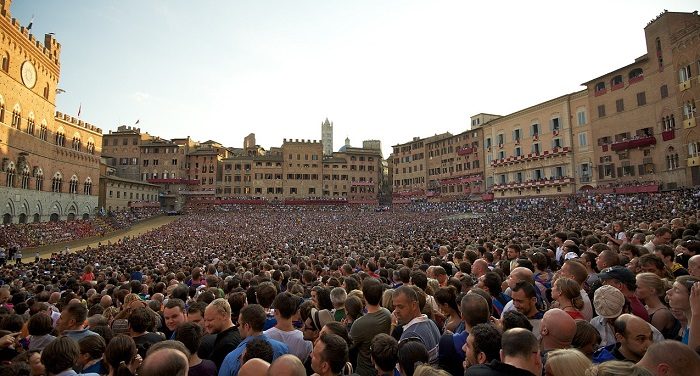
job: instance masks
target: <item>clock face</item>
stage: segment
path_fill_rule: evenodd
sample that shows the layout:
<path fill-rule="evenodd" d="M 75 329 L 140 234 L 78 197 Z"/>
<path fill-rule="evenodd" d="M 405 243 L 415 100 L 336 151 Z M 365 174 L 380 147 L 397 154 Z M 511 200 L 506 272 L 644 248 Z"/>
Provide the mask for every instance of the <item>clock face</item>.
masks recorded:
<path fill-rule="evenodd" d="M 27 88 L 31 89 L 35 86 L 37 78 L 36 70 L 33 64 L 29 61 L 25 61 L 22 65 L 21 70 L 21 75 L 23 82 Z"/>

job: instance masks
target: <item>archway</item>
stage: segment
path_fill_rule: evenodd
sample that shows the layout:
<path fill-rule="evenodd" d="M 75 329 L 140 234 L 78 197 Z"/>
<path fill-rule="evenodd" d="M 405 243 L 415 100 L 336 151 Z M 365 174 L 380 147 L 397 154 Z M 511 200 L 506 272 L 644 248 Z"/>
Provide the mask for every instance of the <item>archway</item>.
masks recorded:
<path fill-rule="evenodd" d="M 37 212 L 36 214 L 34 214 L 33 218 L 33 222 L 35 223 L 39 223 L 40 221 L 40 216 Z"/>
<path fill-rule="evenodd" d="M 52 213 L 50 216 L 50 221 L 53 222 L 58 222 L 59 220 L 59 214 L 55 213 Z"/>
<path fill-rule="evenodd" d="M 27 223 L 27 215 L 25 213 L 21 213 L 19 216 L 19 223 L 23 224 Z"/>
<path fill-rule="evenodd" d="M 10 224 L 12 220 L 12 215 L 8 213 L 7 213 L 3 215 L 3 224 Z"/>
<path fill-rule="evenodd" d="M 88 220 L 90 219 L 90 215 L 88 213 L 84 213 L 82 216 L 83 221 L 84 220 Z"/>
<path fill-rule="evenodd" d="M 75 219 L 75 213 L 69 213 L 67 217 L 67 220 L 70 221 L 74 221 Z"/>

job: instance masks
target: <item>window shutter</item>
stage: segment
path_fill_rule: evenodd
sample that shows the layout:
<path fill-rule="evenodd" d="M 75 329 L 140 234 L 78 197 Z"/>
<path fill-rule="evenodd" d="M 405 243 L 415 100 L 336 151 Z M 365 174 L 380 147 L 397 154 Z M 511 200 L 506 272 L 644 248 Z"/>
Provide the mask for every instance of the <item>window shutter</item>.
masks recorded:
<path fill-rule="evenodd" d="M 623 176 L 623 168 L 621 167 L 617 167 L 617 176 Z"/>
<path fill-rule="evenodd" d="M 643 164 L 639 165 L 638 164 L 638 168 L 639 176 L 641 176 L 645 175 L 645 169 Z"/>
<path fill-rule="evenodd" d="M 631 176 L 635 176 L 635 170 L 632 165 L 631 167 L 630 165 L 629 171 Z"/>

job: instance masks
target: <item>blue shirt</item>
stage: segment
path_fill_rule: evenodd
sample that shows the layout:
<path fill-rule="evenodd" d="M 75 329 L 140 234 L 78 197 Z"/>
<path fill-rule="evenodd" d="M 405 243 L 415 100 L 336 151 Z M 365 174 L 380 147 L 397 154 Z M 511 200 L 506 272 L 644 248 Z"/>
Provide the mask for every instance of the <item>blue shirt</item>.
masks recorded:
<path fill-rule="evenodd" d="M 289 353 L 288 346 L 285 344 L 276 340 L 269 338 L 263 334 L 255 337 L 249 336 L 242 340 L 240 344 L 231 352 L 226 356 L 219 370 L 218 376 L 236 376 L 238 373 L 241 365 L 240 358 L 246 348 L 248 342 L 255 338 L 262 337 L 270 344 L 273 350 L 273 360 L 281 356 Z"/>

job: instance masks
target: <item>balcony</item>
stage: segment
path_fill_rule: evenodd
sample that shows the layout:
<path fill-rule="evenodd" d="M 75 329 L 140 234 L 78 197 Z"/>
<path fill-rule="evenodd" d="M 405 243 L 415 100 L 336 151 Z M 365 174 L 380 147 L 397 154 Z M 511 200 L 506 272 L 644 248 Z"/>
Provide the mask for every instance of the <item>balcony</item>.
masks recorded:
<path fill-rule="evenodd" d="M 692 166 L 700 166 L 700 156 L 693 156 L 695 157 L 691 157 L 687 158 L 687 166 L 691 167 Z"/>
<path fill-rule="evenodd" d="M 533 153 L 525 154 L 518 156 L 514 156 L 508 157 L 504 159 L 495 160 L 491 162 L 492 167 L 498 167 L 511 164 L 524 162 L 528 162 L 546 158 L 559 156 L 561 155 L 565 155 L 571 151 L 569 147 L 563 147 L 559 148 L 556 148 L 550 151 L 546 150 L 542 153 Z"/>
<path fill-rule="evenodd" d="M 624 88 L 624 82 L 620 82 L 615 84 L 611 87 L 611 91 L 614 91 L 619 89 Z"/>
<path fill-rule="evenodd" d="M 594 96 L 597 97 L 603 95 L 607 93 L 607 89 L 603 88 L 605 89 L 596 90 L 594 93 Z"/>
<path fill-rule="evenodd" d="M 684 91 L 690 88 L 691 88 L 691 80 L 688 79 L 688 80 L 682 82 L 678 85 L 679 91 Z"/>
<path fill-rule="evenodd" d="M 368 181 L 352 181 L 350 185 L 353 186 L 374 186 L 375 184 L 374 182 Z"/>
<path fill-rule="evenodd" d="M 691 117 L 689 118 L 684 120 L 683 123 L 683 128 L 686 129 L 692 128 L 696 126 L 696 122 L 695 117 Z"/>
<path fill-rule="evenodd" d="M 556 178 L 534 180 L 530 180 L 522 182 L 513 182 L 502 184 L 497 184 L 493 186 L 493 190 L 498 191 L 502 190 L 517 189 L 524 189 L 537 188 L 559 186 L 566 185 L 574 182 L 574 178 L 568 177 L 562 177 Z"/>
<path fill-rule="evenodd" d="M 156 178 L 152 178 L 154 179 L 147 179 L 147 182 L 151 184 L 173 184 L 194 185 L 199 185 L 199 180 L 193 180 L 181 178 L 162 179 Z"/>
<path fill-rule="evenodd" d="M 630 85 L 644 80 L 644 75 L 639 75 L 634 77 L 633 77 L 629 79 L 629 83 Z"/>
<path fill-rule="evenodd" d="M 674 139 L 675 137 L 675 130 L 673 129 L 669 129 L 671 130 L 666 130 L 662 132 L 662 140 L 665 141 L 669 141 Z"/>
<path fill-rule="evenodd" d="M 454 178 L 446 179 L 442 179 L 439 181 L 439 185 L 452 185 L 467 184 L 473 182 L 478 182 L 482 181 L 482 177 L 480 173 L 479 175 L 475 175 L 463 177 Z"/>
<path fill-rule="evenodd" d="M 639 148 L 654 145 L 657 143 L 655 136 L 650 136 L 614 143 L 610 146 L 613 151 L 621 151 L 635 148 Z"/>
<path fill-rule="evenodd" d="M 467 147 L 465 148 L 459 149 L 457 152 L 458 155 L 462 156 L 471 154 L 475 152 L 477 148 L 473 147 Z"/>

